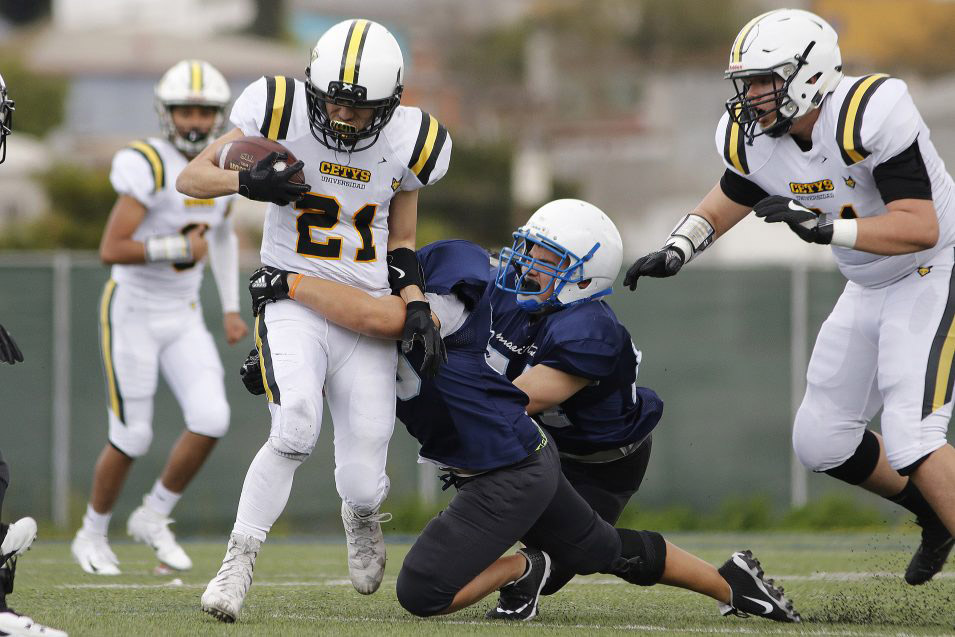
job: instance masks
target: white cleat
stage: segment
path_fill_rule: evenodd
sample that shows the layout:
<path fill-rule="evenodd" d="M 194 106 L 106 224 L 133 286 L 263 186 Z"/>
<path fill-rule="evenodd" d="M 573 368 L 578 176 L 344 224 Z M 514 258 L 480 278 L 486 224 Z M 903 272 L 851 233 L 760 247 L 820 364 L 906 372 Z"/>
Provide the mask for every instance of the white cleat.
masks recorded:
<path fill-rule="evenodd" d="M 119 560 L 109 546 L 106 536 L 87 531 L 81 528 L 77 533 L 71 545 L 71 552 L 74 558 L 86 573 L 101 575 L 120 575 Z"/>
<path fill-rule="evenodd" d="M 34 519 L 30 517 L 25 517 L 17 521 L 8 525 L 4 524 L 0 524 L 1 527 L 6 527 L 6 533 L 0 545 L 0 567 L 9 559 L 17 557 L 30 549 L 37 536 L 37 525 Z"/>
<path fill-rule="evenodd" d="M 375 511 L 363 516 L 356 513 L 347 503 L 343 502 L 341 511 L 346 537 L 349 573 L 352 584 L 359 593 L 368 595 L 374 593 L 379 587 L 383 578 L 386 561 L 386 549 L 380 523 L 389 521 L 392 517 L 390 513 L 379 513 Z"/>
<path fill-rule="evenodd" d="M 251 585 L 256 557 L 261 545 L 259 540 L 242 534 L 232 533 L 230 536 L 225 557 L 217 574 L 209 583 L 201 598 L 201 610 L 211 615 L 221 622 L 234 623 L 240 613 L 245 598 Z"/>
<path fill-rule="evenodd" d="M 143 504 L 131 514 L 127 524 L 127 533 L 136 540 L 144 543 L 152 547 L 161 563 L 175 570 L 183 571 L 191 569 L 192 561 L 182 548 L 176 541 L 175 536 L 168 527 L 174 521 L 155 512 Z"/>
<path fill-rule="evenodd" d="M 36 622 L 31 618 L 18 613 L 8 608 L 0 611 L 0 635 L 24 636 L 31 637 L 35 636 L 54 637 L 68 637 L 66 632 L 42 625 Z"/>

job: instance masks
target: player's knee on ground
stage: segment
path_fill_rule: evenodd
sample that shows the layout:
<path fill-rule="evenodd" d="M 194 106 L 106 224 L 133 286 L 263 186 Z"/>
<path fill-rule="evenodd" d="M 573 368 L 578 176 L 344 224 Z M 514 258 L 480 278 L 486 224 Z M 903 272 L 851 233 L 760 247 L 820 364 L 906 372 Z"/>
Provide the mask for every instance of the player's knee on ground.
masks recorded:
<path fill-rule="evenodd" d="M 359 463 L 343 464 L 335 469 L 335 480 L 340 496 L 352 509 L 361 515 L 377 510 L 389 491 L 390 481 L 386 476 L 369 464 Z"/>
<path fill-rule="evenodd" d="M 627 529 L 617 529 L 621 542 L 621 556 L 615 560 L 610 573 L 630 583 L 642 586 L 651 586 L 657 584 L 663 576 L 666 560 L 666 543 L 661 534 L 651 531 L 635 531 Z"/>
<path fill-rule="evenodd" d="M 318 399 L 292 391 L 283 391 L 281 395 L 281 403 L 275 411 L 269 442 L 272 449 L 281 455 L 291 458 L 304 460 L 310 455 L 318 439 L 322 406 L 320 395 Z"/>
<path fill-rule="evenodd" d="M 418 572 L 408 567 L 406 562 L 399 572 L 396 585 L 396 595 L 401 606 L 411 614 L 421 617 L 427 617 L 439 614 L 448 608 L 454 599 L 453 595 L 440 592 L 439 580 L 435 573 L 428 573 Z"/>
<path fill-rule="evenodd" d="M 215 396 L 193 402 L 184 409 L 184 416 L 187 428 L 190 432 L 212 438 L 221 438 L 228 432 L 230 418 L 230 408 L 224 396 Z"/>
<path fill-rule="evenodd" d="M 792 438 L 793 447 L 796 455 L 804 466 L 815 472 L 823 472 L 843 464 L 855 451 L 859 444 L 858 431 L 838 427 L 836 422 L 827 422 L 823 414 L 818 414 L 816 410 L 803 404 L 799 409 L 795 419 Z"/>

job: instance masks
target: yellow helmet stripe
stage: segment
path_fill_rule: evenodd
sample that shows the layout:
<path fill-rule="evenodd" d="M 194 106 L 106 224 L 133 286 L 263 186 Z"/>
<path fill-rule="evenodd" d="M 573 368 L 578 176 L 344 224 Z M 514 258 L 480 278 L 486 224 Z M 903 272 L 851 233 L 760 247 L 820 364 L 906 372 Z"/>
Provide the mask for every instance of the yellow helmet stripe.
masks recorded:
<path fill-rule="evenodd" d="M 112 335 L 110 310 L 116 286 L 116 282 L 110 278 L 105 287 L 100 304 L 100 329 L 101 351 L 106 379 L 109 408 L 121 422 L 124 422 L 124 412 L 123 401 L 119 389 L 112 358 Z"/>
<path fill-rule="evenodd" d="M 145 157 L 152 169 L 154 178 L 154 192 L 157 192 L 164 188 L 164 171 L 163 162 L 158 152 L 150 144 L 140 141 L 134 141 L 129 145 L 131 149 L 135 150 Z"/>
<path fill-rule="evenodd" d="M 739 63 L 741 59 L 743 43 L 750 32 L 761 19 L 779 10 L 773 10 L 759 15 L 748 22 L 739 33 L 731 49 L 730 63 Z"/>
<path fill-rule="evenodd" d="M 870 153 L 863 148 L 861 142 L 861 127 L 864 108 L 875 91 L 889 76 L 885 74 L 874 74 L 859 81 L 850 90 L 849 95 L 843 104 L 837 124 L 837 139 L 840 144 L 843 158 L 846 164 L 850 165 L 863 161 Z"/>
<path fill-rule="evenodd" d="M 190 64 L 191 77 L 190 88 L 193 93 L 200 93 L 203 86 L 203 76 L 201 64 L 197 61 L 192 61 Z"/>
<path fill-rule="evenodd" d="M 362 49 L 369 29 L 369 21 L 365 19 L 358 19 L 353 22 L 347 35 L 341 69 L 340 80 L 345 83 L 350 84 L 357 84 Z"/>
<path fill-rule="evenodd" d="M 950 278 L 948 299 L 930 351 L 926 370 L 922 414 L 923 419 L 952 400 L 953 364 L 955 360 L 955 278 Z"/>

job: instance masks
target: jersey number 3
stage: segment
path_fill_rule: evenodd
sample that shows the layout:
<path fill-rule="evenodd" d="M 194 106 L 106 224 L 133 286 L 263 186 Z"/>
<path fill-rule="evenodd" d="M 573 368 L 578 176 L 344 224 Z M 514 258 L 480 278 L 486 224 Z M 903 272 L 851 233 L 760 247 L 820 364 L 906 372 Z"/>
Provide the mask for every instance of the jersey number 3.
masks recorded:
<path fill-rule="evenodd" d="M 339 235 L 326 234 L 338 224 L 342 207 L 336 198 L 309 192 L 293 205 L 299 212 L 297 219 L 298 239 L 296 249 L 297 253 L 310 258 L 336 260 L 341 258 L 343 238 Z M 355 262 L 370 262 L 376 260 L 376 250 L 371 229 L 371 225 L 376 213 L 377 205 L 367 204 L 353 214 L 353 225 L 360 238 L 360 246 L 356 249 L 354 258 Z M 323 238 L 319 240 L 312 235 L 313 229 L 321 231 Z"/>

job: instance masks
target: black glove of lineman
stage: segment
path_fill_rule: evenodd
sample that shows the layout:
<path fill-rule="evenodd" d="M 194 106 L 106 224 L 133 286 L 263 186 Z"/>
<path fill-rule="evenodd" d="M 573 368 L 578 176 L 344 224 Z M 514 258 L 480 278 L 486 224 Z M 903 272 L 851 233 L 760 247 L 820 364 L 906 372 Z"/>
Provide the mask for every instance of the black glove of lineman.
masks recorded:
<path fill-rule="evenodd" d="M 250 393 L 254 395 L 261 395 L 265 393 L 265 387 L 261 371 L 259 354 L 257 349 L 253 349 L 241 366 L 239 371 L 243 384 Z"/>
<path fill-rule="evenodd" d="M 763 218 L 766 222 L 773 223 L 782 221 L 786 223 L 794 233 L 806 242 L 826 245 L 831 243 L 833 234 L 832 224 L 820 224 L 821 215 L 790 198 L 782 196 L 774 195 L 763 199 L 755 205 L 753 209 L 757 217 Z"/>
<path fill-rule="evenodd" d="M 684 264 L 685 260 L 681 251 L 675 247 L 669 246 L 661 250 L 650 253 L 640 258 L 628 269 L 623 282 L 624 286 L 633 291 L 637 285 L 638 277 L 647 276 L 658 278 L 669 277 L 677 274 Z"/>
<path fill-rule="evenodd" d="M 1 324 L 0 326 L 0 362 L 12 364 L 24 361 L 23 356 L 21 352 L 11 336 Z"/>
<path fill-rule="evenodd" d="M 262 266 L 250 275 L 249 291 L 252 298 L 253 315 L 258 316 L 266 304 L 289 298 L 289 289 L 287 279 L 289 272 L 270 266 Z"/>
<path fill-rule="evenodd" d="M 298 161 L 288 166 L 283 170 L 276 170 L 273 165 L 279 161 L 285 161 L 289 157 L 284 153 L 272 152 L 248 170 L 239 171 L 239 194 L 249 199 L 274 203 L 281 206 L 287 205 L 291 202 L 299 200 L 311 187 L 306 184 L 294 183 L 288 180 L 304 167 L 304 162 Z"/>
<path fill-rule="evenodd" d="M 424 349 L 424 355 L 418 373 L 430 378 L 435 376 L 443 363 L 447 361 L 446 350 L 438 328 L 432 320 L 430 306 L 426 301 L 412 301 L 406 305 L 406 316 L 401 343 L 402 352 L 409 353 L 419 341 Z"/>

